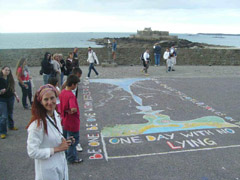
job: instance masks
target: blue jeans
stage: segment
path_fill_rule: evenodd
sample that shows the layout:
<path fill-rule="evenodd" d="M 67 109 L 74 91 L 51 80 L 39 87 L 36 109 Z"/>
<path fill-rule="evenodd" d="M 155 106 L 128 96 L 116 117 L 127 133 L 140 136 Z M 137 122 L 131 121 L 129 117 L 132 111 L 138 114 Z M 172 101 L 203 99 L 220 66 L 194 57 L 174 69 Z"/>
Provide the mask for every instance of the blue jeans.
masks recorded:
<path fill-rule="evenodd" d="M 27 82 L 25 82 L 23 83 L 28 85 L 28 88 L 27 88 L 20 83 L 19 84 L 20 88 L 21 86 L 22 92 L 22 104 L 24 108 L 28 107 L 27 100 L 27 96 L 31 105 L 32 103 L 32 91 L 31 82 L 29 81 Z"/>
<path fill-rule="evenodd" d="M 67 151 L 66 150 L 66 155 L 68 162 L 75 162 L 73 161 L 78 160 L 78 154 L 76 148 L 76 147 L 79 142 L 79 132 L 72 132 L 64 130 L 63 129 L 63 134 L 65 138 L 66 139 L 67 139 L 71 136 L 73 136 L 75 139 L 75 143 L 70 146 L 69 147 Z"/>
<path fill-rule="evenodd" d="M 50 78 L 50 74 L 43 74 L 43 77 L 44 85 L 47 84 L 48 84 L 48 79 Z"/>
<path fill-rule="evenodd" d="M 88 77 L 90 77 L 91 72 L 92 68 L 93 70 L 96 74 L 97 76 L 98 74 L 98 73 L 95 68 L 94 65 L 94 63 L 90 63 L 89 68 Z"/>
<path fill-rule="evenodd" d="M 0 134 L 6 134 L 7 132 L 7 125 L 8 123 L 8 128 L 12 128 L 14 127 L 13 114 L 14 100 L 15 100 L 13 95 L 12 97 L 8 98 L 0 98 Z"/>
<path fill-rule="evenodd" d="M 155 58 L 155 65 L 158 65 L 156 66 L 160 65 L 160 54 L 154 54 Z"/>
<path fill-rule="evenodd" d="M 61 85 L 62 87 L 64 76 L 64 72 L 61 72 L 61 83 L 60 81 Z"/>

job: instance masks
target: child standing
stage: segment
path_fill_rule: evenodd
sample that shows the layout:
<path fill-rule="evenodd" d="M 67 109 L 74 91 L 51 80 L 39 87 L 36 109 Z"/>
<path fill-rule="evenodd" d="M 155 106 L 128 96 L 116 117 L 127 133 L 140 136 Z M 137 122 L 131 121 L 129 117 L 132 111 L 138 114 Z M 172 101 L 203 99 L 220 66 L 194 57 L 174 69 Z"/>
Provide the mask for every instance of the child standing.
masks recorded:
<path fill-rule="evenodd" d="M 56 89 L 57 94 L 59 97 L 60 91 L 60 90 L 58 86 L 59 86 L 59 83 L 57 78 L 55 77 L 50 77 L 48 80 L 48 84 L 49 84 L 53 85 Z M 58 96 L 56 99 L 56 102 L 57 112 L 60 113 L 60 101 Z"/>
<path fill-rule="evenodd" d="M 67 79 L 66 86 L 66 88 L 62 90 L 59 96 L 60 102 L 60 109 L 62 121 L 64 138 L 65 137 L 67 139 L 72 136 L 75 138 L 75 142 L 71 145 L 67 152 L 67 158 L 68 162 L 73 163 L 79 163 L 83 161 L 83 160 L 78 158 L 76 147 L 76 146 L 79 142 L 80 119 L 80 113 L 76 96 L 72 93 L 72 90 L 76 89 L 77 85 L 80 80 L 79 79 L 76 75 L 69 75 Z"/>

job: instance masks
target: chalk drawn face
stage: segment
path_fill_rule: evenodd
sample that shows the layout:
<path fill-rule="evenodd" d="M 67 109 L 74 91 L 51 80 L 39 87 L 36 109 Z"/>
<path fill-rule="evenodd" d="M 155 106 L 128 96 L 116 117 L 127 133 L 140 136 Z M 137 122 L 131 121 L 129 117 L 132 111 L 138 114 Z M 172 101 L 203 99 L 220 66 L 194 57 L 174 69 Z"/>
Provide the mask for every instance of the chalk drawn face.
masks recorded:
<path fill-rule="evenodd" d="M 43 106 L 47 111 L 48 112 L 53 112 L 55 110 L 56 106 L 56 96 L 54 92 L 52 91 L 51 91 L 47 92 L 47 93 L 43 95 L 41 102 L 41 103 Z"/>

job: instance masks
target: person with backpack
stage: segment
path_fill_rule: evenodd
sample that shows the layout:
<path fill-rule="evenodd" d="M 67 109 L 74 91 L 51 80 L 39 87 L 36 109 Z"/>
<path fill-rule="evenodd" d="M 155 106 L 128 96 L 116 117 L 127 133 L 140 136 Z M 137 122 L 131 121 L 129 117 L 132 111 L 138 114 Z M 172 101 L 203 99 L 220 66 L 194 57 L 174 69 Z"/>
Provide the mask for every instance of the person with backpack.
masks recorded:
<path fill-rule="evenodd" d="M 88 57 L 87 62 L 89 62 L 89 70 L 87 78 L 90 78 L 91 70 L 92 70 L 94 71 L 96 75 L 95 77 L 98 77 L 99 73 L 97 71 L 94 66 L 94 64 L 99 64 L 99 62 L 95 52 L 93 51 L 91 47 L 89 47 L 88 50 Z"/>
<path fill-rule="evenodd" d="M 147 48 L 145 52 L 142 54 L 142 58 L 143 66 L 142 72 L 145 72 L 145 75 L 148 76 L 148 74 L 149 76 L 148 71 L 150 60 L 149 49 Z"/>

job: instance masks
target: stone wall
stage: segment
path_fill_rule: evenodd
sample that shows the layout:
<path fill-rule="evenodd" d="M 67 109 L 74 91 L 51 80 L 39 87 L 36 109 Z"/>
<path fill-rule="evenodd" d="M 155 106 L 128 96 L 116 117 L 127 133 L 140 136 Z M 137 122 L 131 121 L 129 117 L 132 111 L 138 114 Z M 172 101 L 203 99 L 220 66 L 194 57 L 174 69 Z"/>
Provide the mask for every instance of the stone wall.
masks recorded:
<path fill-rule="evenodd" d="M 240 49 L 189 49 L 179 48 L 178 53 L 177 64 L 180 65 L 240 65 Z M 66 48 L 51 48 L 49 49 L 0 49 L 0 66 L 7 65 L 12 66 L 10 67 L 15 67 L 18 60 L 22 57 L 27 57 L 29 66 L 39 66 L 44 56 L 45 52 L 56 53 L 63 53 L 65 60 L 68 54 L 74 49 Z M 144 48 L 117 48 L 117 58 L 116 63 L 119 65 L 141 65 L 140 56 L 143 51 L 144 53 Z M 100 63 L 108 61 L 111 57 L 111 49 L 105 48 L 96 48 L 94 49 L 99 59 Z M 79 48 L 79 55 L 80 65 L 87 65 L 86 58 L 87 60 L 87 48 Z M 153 54 L 152 47 L 148 47 L 151 49 L 151 59 L 152 59 L 151 63 L 154 64 L 154 58 Z M 161 64 L 163 64 L 162 57 L 161 58 Z M 164 51 L 162 47 L 162 55 Z"/>

